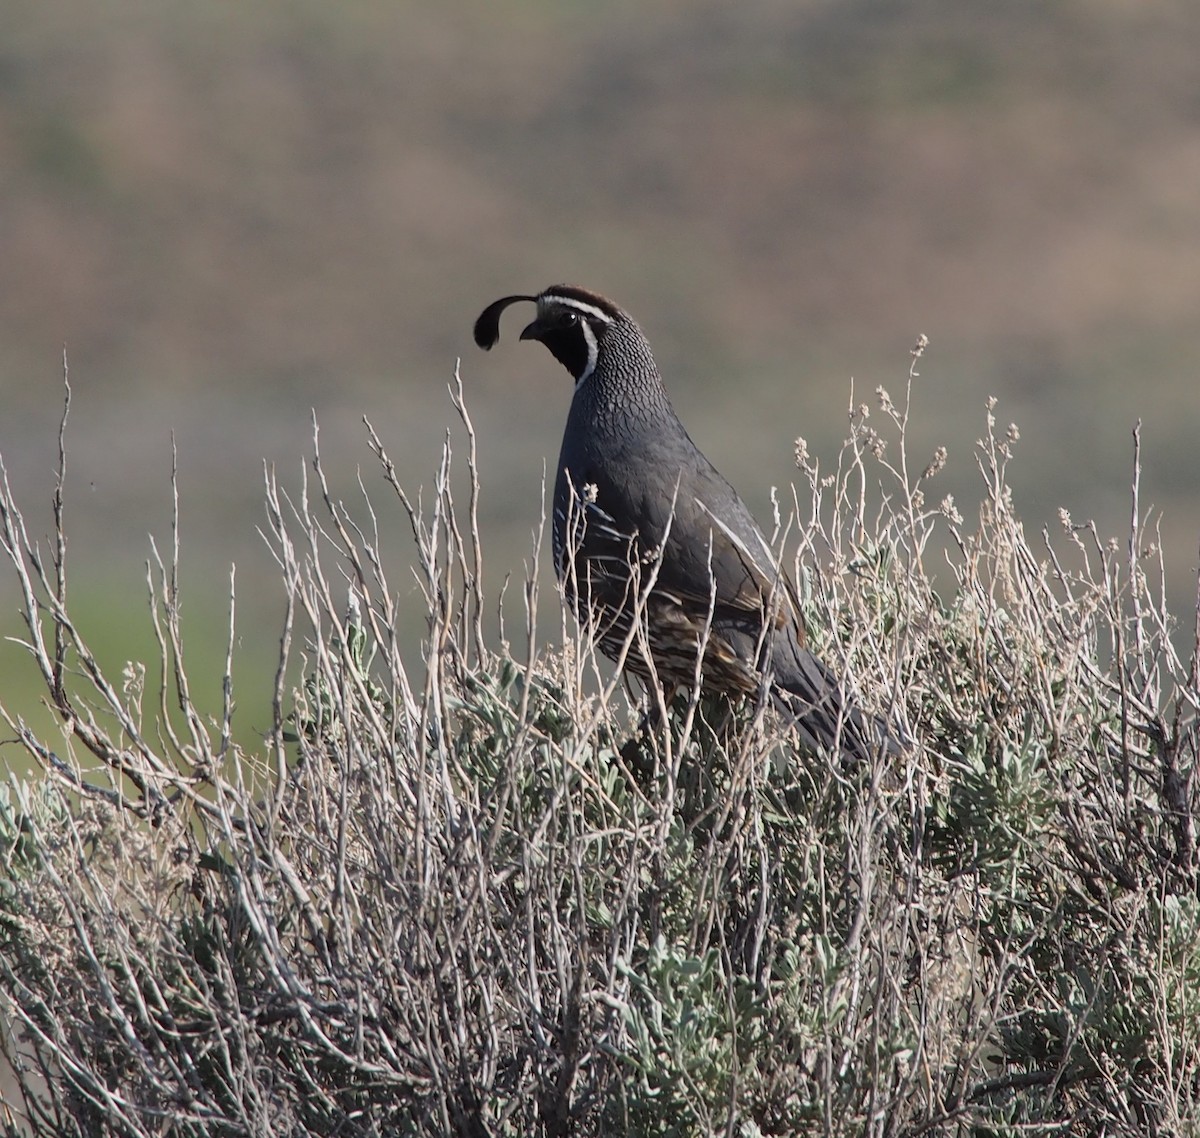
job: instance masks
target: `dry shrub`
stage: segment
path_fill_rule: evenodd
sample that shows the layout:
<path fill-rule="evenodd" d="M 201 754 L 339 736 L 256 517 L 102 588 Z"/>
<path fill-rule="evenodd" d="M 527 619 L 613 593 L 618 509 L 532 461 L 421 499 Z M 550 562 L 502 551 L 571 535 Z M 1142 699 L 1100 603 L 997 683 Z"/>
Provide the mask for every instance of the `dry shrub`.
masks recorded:
<path fill-rule="evenodd" d="M 908 757 L 855 768 L 806 752 L 766 710 L 680 697 L 659 729 L 638 732 L 643 705 L 537 588 L 536 563 L 498 645 L 488 643 L 473 432 L 458 386 L 451 389 L 467 446 L 468 502 L 454 500 L 449 442 L 429 501 L 413 504 L 368 423 L 370 444 L 409 524 L 429 618 L 421 668 L 410 672 L 380 545 L 381 518 L 365 492 L 353 508 L 330 495 L 320 459 L 295 496 L 267 476 L 268 535 L 288 596 L 271 737 L 252 755 L 233 744 L 230 680 L 222 715 L 207 721 L 191 702 L 181 648 L 177 554 L 151 563 L 151 611 L 161 650 L 157 672 L 132 664 L 118 681 L 104 675 L 70 618 L 59 485 L 57 547 L 45 553 L 30 541 L 6 480 L 0 498 L 3 547 L 23 591 L 30 656 L 65 727 L 58 742 L 38 738 L 13 714 L 8 725 L 46 772 L 39 781 L 11 781 L 0 811 L 0 975 L 9 1027 L 2 1040 L 16 1091 L 5 1104 L 7 1126 L 34 1135 L 712 1134 L 1183 1133 L 1196 1125 L 1200 1045 L 1195 766 L 1196 662 L 1179 658 L 1136 494 L 1125 548 L 1065 520 L 1065 538 L 1029 540 L 1013 511 L 1006 474 L 1017 432 L 997 432 L 991 406 L 976 452 L 984 490 L 977 520 L 966 524 L 952 501 L 926 499 L 945 452 L 914 476 L 904 446 L 909 413 L 879 391 L 878 432 L 863 406 L 829 475 L 797 444 L 801 488 L 776 538 L 790 552 L 820 650 L 850 675 L 864 702 L 902 723 L 916 743 Z"/>

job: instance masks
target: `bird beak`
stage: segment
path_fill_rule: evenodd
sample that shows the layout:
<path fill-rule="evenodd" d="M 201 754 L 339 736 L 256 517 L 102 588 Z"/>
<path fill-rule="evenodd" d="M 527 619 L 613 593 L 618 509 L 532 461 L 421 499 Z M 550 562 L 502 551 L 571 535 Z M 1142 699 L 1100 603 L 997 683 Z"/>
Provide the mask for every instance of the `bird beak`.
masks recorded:
<path fill-rule="evenodd" d="M 539 318 L 534 320 L 521 331 L 519 338 L 521 340 L 542 340 L 543 327 Z"/>

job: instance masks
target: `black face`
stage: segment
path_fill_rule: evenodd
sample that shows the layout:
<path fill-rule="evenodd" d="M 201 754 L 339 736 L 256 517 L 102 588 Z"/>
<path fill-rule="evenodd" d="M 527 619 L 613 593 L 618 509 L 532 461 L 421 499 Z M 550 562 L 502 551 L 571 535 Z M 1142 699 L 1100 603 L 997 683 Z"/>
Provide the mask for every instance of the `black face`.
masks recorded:
<path fill-rule="evenodd" d="M 498 341 L 500 316 L 509 305 L 518 301 L 531 301 L 538 305 L 538 317 L 521 332 L 521 339 L 540 340 L 580 384 L 595 370 L 601 343 L 609 327 L 624 315 L 620 309 L 602 296 L 574 286 L 560 285 L 548 289 L 537 297 L 514 295 L 496 301 L 485 309 L 476 322 L 474 332 L 477 345 L 488 350 Z"/>
<path fill-rule="evenodd" d="M 595 367 L 595 357 L 605 327 L 597 321 L 589 321 L 587 316 L 576 308 L 557 306 L 545 312 L 522 331 L 521 338 L 540 340 L 578 382 Z"/>

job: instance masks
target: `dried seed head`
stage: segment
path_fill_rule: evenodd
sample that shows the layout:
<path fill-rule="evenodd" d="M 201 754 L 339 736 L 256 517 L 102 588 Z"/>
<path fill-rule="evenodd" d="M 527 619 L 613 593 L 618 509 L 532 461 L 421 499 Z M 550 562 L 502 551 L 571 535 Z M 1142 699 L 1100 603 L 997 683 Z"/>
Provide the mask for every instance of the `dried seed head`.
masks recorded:
<path fill-rule="evenodd" d="M 861 429 L 860 436 L 864 446 L 878 459 L 882 459 L 886 451 L 887 442 L 872 428 L 866 427 Z"/>
<path fill-rule="evenodd" d="M 923 479 L 929 479 L 937 475 L 945 466 L 947 458 L 947 450 L 945 446 L 938 446 L 935 451 L 932 459 L 923 472 Z"/>

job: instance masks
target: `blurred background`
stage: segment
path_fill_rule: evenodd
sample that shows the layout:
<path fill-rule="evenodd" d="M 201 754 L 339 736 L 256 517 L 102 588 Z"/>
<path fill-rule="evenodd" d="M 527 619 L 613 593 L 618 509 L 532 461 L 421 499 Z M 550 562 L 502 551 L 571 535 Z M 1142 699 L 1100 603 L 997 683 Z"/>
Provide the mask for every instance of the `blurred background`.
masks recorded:
<path fill-rule="evenodd" d="M 797 435 L 825 465 L 834 462 L 851 398 L 872 403 L 880 383 L 899 399 L 918 333 L 932 340 L 915 387 L 911 449 L 918 470 L 940 443 L 950 452 L 939 486 L 970 518 L 980 497 L 972 452 L 989 394 L 1022 432 L 1011 477 L 1028 531 L 1056 525 L 1059 506 L 1123 539 L 1127 529 L 1133 423 L 1143 419 L 1143 502 L 1162 508 L 1173 607 L 1189 625 L 1200 520 L 1196 441 L 1200 415 L 1200 18 L 1193 0 L 1010 0 L 1006 2 L 831 0 L 373 3 L 259 0 L 9 0 L 0 7 L 0 449 L 32 535 L 48 534 L 65 345 L 73 388 L 67 497 L 71 592 L 78 622 L 108 667 L 152 651 L 143 584 L 150 533 L 170 547 L 172 436 L 179 451 L 185 635 L 196 698 L 216 713 L 231 562 L 237 565 L 239 639 L 234 668 L 242 742 L 266 730 L 284 594 L 261 537 L 263 462 L 297 490 L 318 416 L 324 462 L 337 491 L 352 498 L 359 469 L 395 542 L 390 579 L 412 609 L 414 657 L 422 634 L 419 600 L 405 566 L 407 524 L 366 447 L 362 415 L 374 422 L 412 492 L 432 480 L 451 411 L 446 391 L 457 358 L 480 437 L 485 551 L 493 594 L 508 573 L 520 580 L 540 511 L 543 462 L 553 466 L 572 387 L 542 349 L 514 341 L 521 314 L 511 312 L 500 348 L 486 357 L 470 343 L 472 320 L 492 298 L 568 280 L 611 294 L 643 323 L 689 431 L 764 518 L 771 486 L 790 483 Z M 38 685 L 22 649 L 0 643 L 0 694 L 13 711 L 36 715 Z M 19 632 L 13 572 L 0 565 L 0 632 Z"/>

